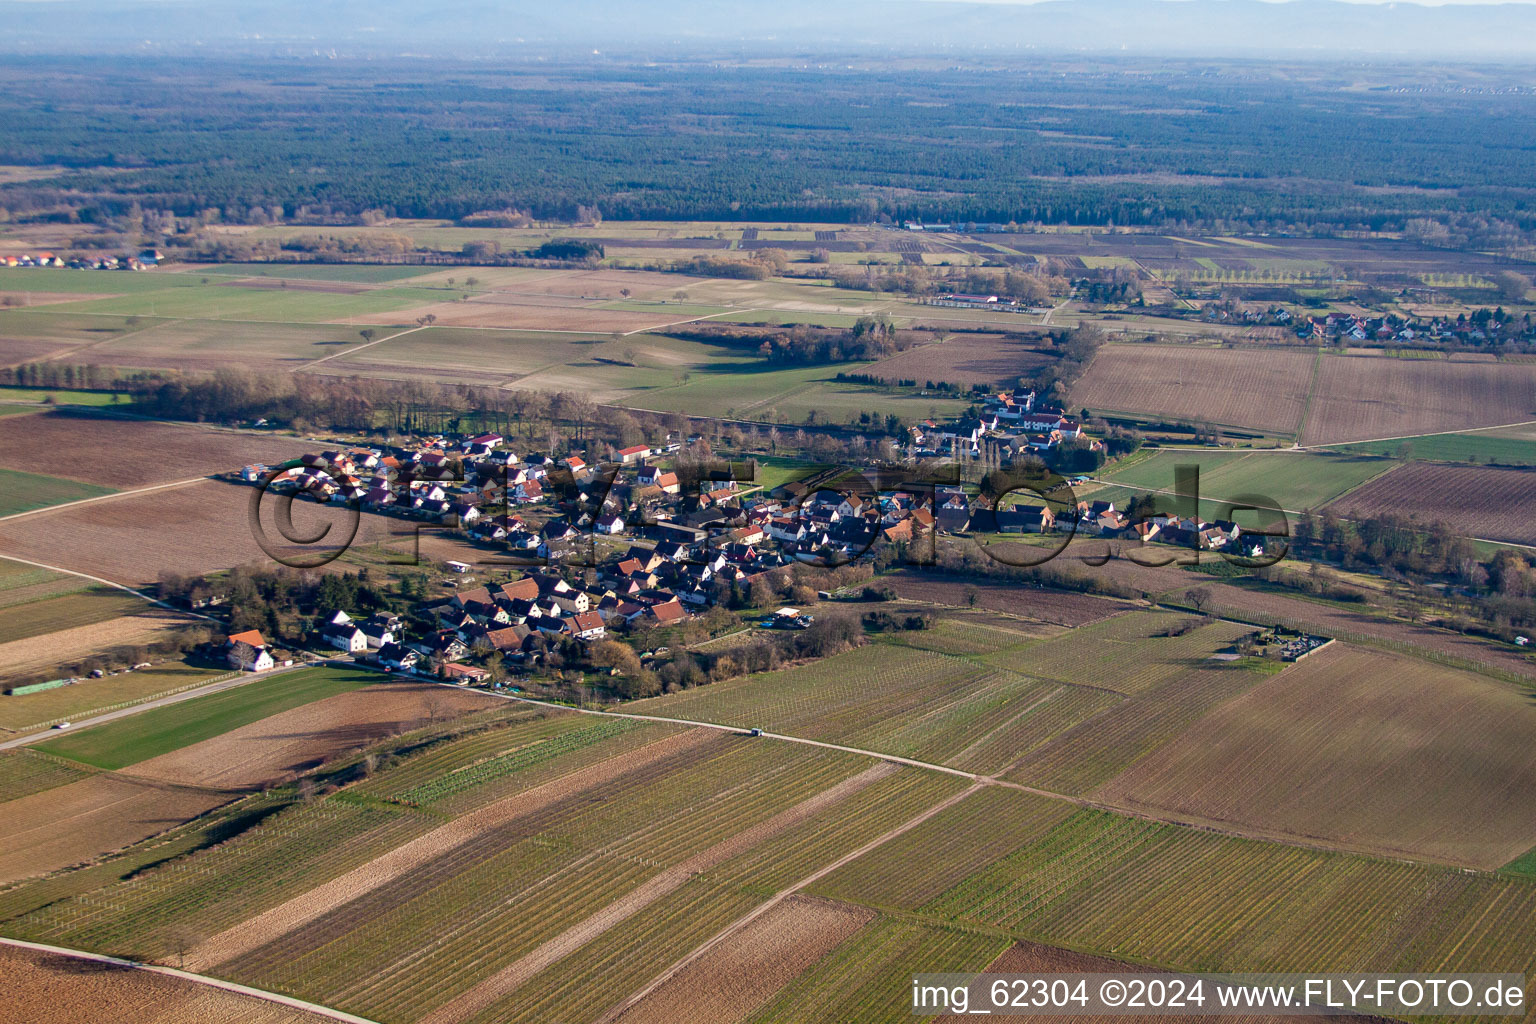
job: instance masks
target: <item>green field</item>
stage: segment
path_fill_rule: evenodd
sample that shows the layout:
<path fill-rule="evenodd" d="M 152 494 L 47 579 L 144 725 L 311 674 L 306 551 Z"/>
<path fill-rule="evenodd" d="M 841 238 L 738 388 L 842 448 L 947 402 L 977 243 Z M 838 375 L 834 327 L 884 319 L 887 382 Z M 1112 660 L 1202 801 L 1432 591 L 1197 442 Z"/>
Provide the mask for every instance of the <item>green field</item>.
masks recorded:
<path fill-rule="evenodd" d="M 49 597 L 7 607 L 0 619 L 0 643 L 7 643 L 71 628 L 90 625 L 148 610 L 151 606 L 141 598 L 117 589 L 103 586 L 93 586 L 81 592 Z"/>
<path fill-rule="evenodd" d="M 214 737 L 271 715 L 361 687 L 384 678 L 375 673 L 345 667 L 326 667 L 286 672 L 257 680 L 223 691 L 151 710 L 41 743 L 36 748 L 100 768 L 115 770 Z"/>
<path fill-rule="evenodd" d="M 20 696 L 0 696 L 0 729 L 23 731 L 57 720 L 87 717 L 90 713 L 196 685 L 218 674 L 219 670 L 189 665 L 183 662 L 172 662 L 149 669 L 122 673 Z"/>
<path fill-rule="evenodd" d="M 1176 465 L 1198 465 L 1200 494 L 1213 501 L 1257 494 L 1273 499 L 1281 508 L 1299 510 L 1319 507 L 1396 465 L 1395 461 L 1351 455 L 1278 452 L 1200 451 L 1158 451 L 1122 467 L 1106 467 L 1103 476 L 1110 482 L 1128 487 L 1172 490 Z"/>
<path fill-rule="evenodd" d="M 0 517 L 113 493 L 113 489 L 39 474 L 0 468 Z"/>
<path fill-rule="evenodd" d="M 756 470 L 754 484 L 769 492 L 785 483 L 804 478 L 814 474 L 820 466 L 792 459 L 767 456 L 755 456 Z"/>
<path fill-rule="evenodd" d="M 83 578 L 0 558 L 0 610 L 90 588 L 92 584 Z"/>
<path fill-rule="evenodd" d="M 147 328 L 161 322 L 157 318 L 117 316 L 106 314 L 62 313 L 54 305 L 36 308 L 0 309 L 0 334 L 8 338 L 62 345 L 84 345 L 101 343 L 121 334 Z"/>
<path fill-rule="evenodd" d="M 431 327 L 377 343 L 351 356 L 335 359 L 329 364 L 334 370 L 349 370 L 355 365 L 384 365 L 403 369 L 419 367 L 434 373 L 451 373 L 461 369 L 479 376 L 489 375 L 507 378 L 570 362 L 589 361 L 599 354 L 617 359 L 622 346 L 604 335 L 574 335 L 570 333 L 527 332 L 523 330 L 491 330 L 468 327 Z M 633 373 L 634 367 L 623 367 Z"/>
<path fill-rule="evenodd" d="M 718 322 L 757 325 L 780 326 L 803 325 L 845 329 L 852 328 L 862 314 L 833 313 L 829 312 L 764 309 L 753 309 L 740 312 L 723 313 L 712 318 Z"/>
<path fill-rule="evenodd" d="M 1536 880 L 1536 849 L 1533 849 L 1504 867 L 1502 871 L 1507 873 L 1528 876 Z"/>
<path fill-rule="evenodd" d="M 0 291 L 23 294 L 27 292 L 72 293 L 88 295 L 119 295 L 199 286 L 199 280 L 196 276 L 147 272 L 83 271 L 65 268 L 32 268 L 0 268 Z"/>
<path fill-rule="evenodd" d="M 132 401 L 132 395 L 107 391 L 94 391 L 63 389 L 47 389 L 12 387 L 0 387 L 0 402 L 38 403 L 50 399 L 57 405 L 100 406 L 128 403 Z M 36 411 L 29 407 L 26 411 Z"/>
<path fill-rule="evenodd" d="M 1477 461 L 1486 464 L 1515 465 L 1536 465 L 1536 438 L 1531 437 L 1531 428 L 1506 428 L 1486 431 L 1425 435 L 1394 441 L 1364 442 L 1333 447 L 1335 451 L 1351 454 L 1372 455 L 1419 460 L 1457 462 Z"/>
<path fill-rule="evenodd" d="M 461 293 L 444 289 L 389 287 L 352 294 L 344 294 L 296 289 L 240 287 L 227 279 L 213 278 L 204 286 L 195 278 L 182 285 L 151 290 L 135 290 L 131 295 L 62 304 L 51 308 L 67 313 L 106 313 L 143 316 L 288 322 L 316 322 L 353 317 L 365 317 L 381 325 L 397 322 L 388 315 L 390 311 L 447 301 Z M 172 280 L 171 275 L 155 280 Z"/>
<path fill-rule="evenodd" d="M 157 323 L 147 328 L 124 334 L 105 343 L 97 350 L 108 357 L 131 357 L 134 364 L 151 363 L 157 357 L 172 359 L 222 359 L 234 364 L 276 360 L 308 361 L 335 354 L 348 347 L 364 344 L 358 328 L 347 325 L 268 323 L 181 319 Z"/>
<path fill-rule="evenodd" d="M 366 283 L 385 283 L 417 277 L 436 272 L 434 267 L 326 264 L 284 264 L 264 263 L 244 264 L 232 263 L 183 272 L 190 277 L 196 277 L 213 275 L 231 277 L 269 277 L 277 279 L 312 280 Z"/>

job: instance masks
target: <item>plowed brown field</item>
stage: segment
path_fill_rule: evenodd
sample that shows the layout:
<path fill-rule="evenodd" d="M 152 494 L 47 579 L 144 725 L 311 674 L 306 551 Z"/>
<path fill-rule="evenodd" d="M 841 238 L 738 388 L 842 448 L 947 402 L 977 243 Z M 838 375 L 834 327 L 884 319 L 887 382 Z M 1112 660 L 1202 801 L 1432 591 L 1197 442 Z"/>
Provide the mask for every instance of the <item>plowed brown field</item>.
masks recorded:
<path fill-rule="evenodd" d="M 1431 433 L 1536 420 L 1536 365 L 1505 362 L 1324 356 L 1303 434 L 1303 443 L 1322 444 Z"/>
<path fill-rule="evenodd" d="M 1304 349 L 1222 349 L 1192 345 L 1137 345 L 1104 345 L 1071 391 L 1071 409 L 1087 408 L 1093 413 L 1121 412 L 1174 420 L 1220 424 L 1290 435 L 1298 432 L 1312 376 L 1314 353 Z"/>
<path fill-rule="evenodd" d="M 1422 523 L 1444 522 L 1460 535 L 1536 545 L 1536 471 L 1410 462 L 1370 481 L 1329 506 L 1331 510 L 1345 517 L 1370 517 L 1388 514 L 1417 517 Z"/>
<path fill-rule="evenodd" d="M 433 720 L 503 705 L 492 696 L 473 690 L 458 690 L 423 682 L 380 683 L 295 708 L 124 769 L 122 773 L 146 779 L 193 784 L 224 789 L 251 788 L 305 771 L 332 757 L 378 739 L 424 725 Z"/>
<path fill-rule="evenodd" d="M 943 605 L 967 606 L 973 593 L 978 607 L 1059 625 L 1075 627 L 1130 610 L 1135 606 L 1123 601 L 1061 591 L 1048 591 L 1018 583 L 972 583 L 958 577 L 907 571 L 879 578 L 877 584 L 890 586 L 901 598 Z"/>
<path fill-rule="evenodd" d="M 0 418 L 0 468 L 47 474 L 123 489 L 144 486 L 234 469 L 251 462 L 278 462 L 313 450 L 313 445 L 294 438 L 211 429 L 192 425 L 74 415 L 59 411 L 42 415 Z"/>
<path fill-rule="evenodd" d="M 7 1020 L 32 1024 L 329 1024 L 330 1018 L 170 976 L 87 960 L 0 944 L 0 973 L 5 979 L 3 1002 Z"/>

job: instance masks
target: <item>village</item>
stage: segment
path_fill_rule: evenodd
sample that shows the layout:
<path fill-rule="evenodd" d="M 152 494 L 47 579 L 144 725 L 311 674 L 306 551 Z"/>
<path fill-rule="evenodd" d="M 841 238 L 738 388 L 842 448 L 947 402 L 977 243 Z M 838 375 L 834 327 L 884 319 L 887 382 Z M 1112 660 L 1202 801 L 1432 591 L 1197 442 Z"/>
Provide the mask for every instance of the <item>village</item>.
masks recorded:
<path fill-rule="evenodd" d="M 398 614 L 359 616 L 340 609 L 316 626 L 319 643 L 395 671 L 415 671 L 473 684 L 491 676 L 486 664 L 531 669 L 552 648 L 679 626 L 716 608 L 762 607 L 786 598 L 803 604 L 832 596 L 795 586 L 795 568 L 847 566 L 884 547 L 903 561 L 922 562 L 941 538 L 1067 534 L 1214 551 L 1240 548 L 1241 526 L 1104 501 L 1078 501 L 1060 476 L 1052 490 L 1026 488 L 989 496 L 976 484 L 871 483 L 871 474 L 806 467 L 809 476 L 766 488 L 756 483 L 756 465 L 699 455 L 699 439 L 670 435 L 658 444 L 612 449 L 596 465 L 577 455 L 518 452 L 499 434 L 431 436 L 409 445 L 339 447 L 305 455 L 282 467 L 249 465 L 229 477 L 278 495 L 443 527 L 487 550 L 484 566 L 450 559 L 438 586 L 449 591 L 413 608 L 414 631 Z M 912 429 L 904 479 L 920 480 L 935 467 L 1002 454 L 1004 467 L 1041 466 L 1039 456 L 1067 443 L 1100 453 L 1105 446 L 1059 410 L 1037 409 L 1033 391 L 989 395 L 981 415 Z M 273 665 L 272 645 L 251 630 L 230 637 L 227 654 L 233 668 L 261 670 Z M 758 624 L 769 629 L 804 629 L 815 620 L 795 607 L 781 607 Z M 473 574 L 480 568 L 505 569 L 506 582 L 479 582 Z"/>

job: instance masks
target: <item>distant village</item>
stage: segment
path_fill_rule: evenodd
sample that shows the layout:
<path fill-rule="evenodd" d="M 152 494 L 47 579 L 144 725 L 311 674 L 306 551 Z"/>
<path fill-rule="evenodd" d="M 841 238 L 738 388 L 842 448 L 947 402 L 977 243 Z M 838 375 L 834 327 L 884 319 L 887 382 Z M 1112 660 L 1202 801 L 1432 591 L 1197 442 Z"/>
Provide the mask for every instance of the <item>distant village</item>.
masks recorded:
<path fill-rule="evenodd" d="M 105 256 L 96 257 L 74 256 L 67 259 L 50 252 L 31 254 L 0 256 L 0 266 L 9 268 L 22 267 L 62 268 L 85 270 L 146 270 L 158 266 L 166 257 L 158 249 L 146 249 L 135 255 Z"/>
<path fill-rule="evenodd" d="M 497 433 L 467 437 L 431 436 L 404 447 L 349 447 L 307 454 L 284 467 L 245 466 L 237 479 L 282 494 L 450 528 L 472 541 L 496 547 L 499 559 L 525 558 L 530 571 L 507 582 L 476 585 L 469 562 L 446 562 L 450 595 L 425 600 L 414 618 L 433 627 L 409 637 L 399 616 L 355 618 L 343 610 L 319 627 L 322 643 L 397 671 L 428 671 L 456 681 L 479 682 L 487 671 L 472 663 L 492 654 L 524 664 L 552 642 L 586 643 L 643 629 L 673 627 L 751 592 L 755 582 L 801 563 L 835 566 L 852 562 L 884 543 L 919 550 L 944 535 L 1062 533 L 1178 544 L 1214 551 L 1241 543 L 1239 525 L 1166 515 L 1139 515 L 1108 501 L 1005 503 L 1002 508 L 960 486 L 913 487 L 867 496 L 833 488 L 826 474 L 765 489 L 690 456 L 681 437 L 618 449 L 596 466 L 579 457 L 520 452 Z M 990 396 L 980 417 L 914 428 L 907 456 L 973 456 L 986 443 L 1024 457 L 1072 440 L 1099 446 L 1059 410 L 1035 409 L 1033 392 L 1015 391 Z M 271 665 L 270 644 L 252 631 L 229 638 L 231 667 L 260 670 Z M 771 628 L 804 629 L 812 619 L 795 608 L 782 608 L 763 623 Z"/>

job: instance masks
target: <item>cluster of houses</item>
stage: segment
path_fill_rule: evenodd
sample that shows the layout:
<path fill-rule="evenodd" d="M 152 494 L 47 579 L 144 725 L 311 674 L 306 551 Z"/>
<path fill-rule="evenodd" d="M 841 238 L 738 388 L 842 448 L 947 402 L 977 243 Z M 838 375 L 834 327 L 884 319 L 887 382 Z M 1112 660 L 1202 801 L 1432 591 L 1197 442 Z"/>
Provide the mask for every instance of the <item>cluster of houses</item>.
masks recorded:
<path fill-rule="evenodd" d="M 1455 343 L 1475 346 L 1498 340 L 1511 340 L 1536 333 L 1529 320 L 1517 321 L 1510 317 L 1481 310 L 1488 315 L 1460 316 L 1453 318 L 1409 319 L 1393 315 L 1368 317 L 1349 313 L 1331 313 L 1323 317 L 1306 317 L 1294 326 L 1297 337 L 1303 340 L 1343 344 L 1356 343 L 1407 344 L 1415 342 Z"/>
<path fill-rule="evenodd" d="M 985 444 L 1012 458 L 1040 457 L 1063 444 L 1084 438 L 1092 451 L 1104 451 L 1103 441 L 1086 437 L 1082 424 L 1058 408 L 1036 408 L 1036 394 L 1032 390 L 1018 389 L 1011 392 L 998 392 L 987 397 L 978 415 L 943 422 L 925 420 L 909 429 L 908 454 L 918 458 L 949 456 L 958 458 L 979 456 Z"/>
<path fill-rule="evenodd" d="M 916 487 L 864 495 L 796 481 L 766 491 L 723 475 L 683 483 L 664 458 L 676 444 L 622 448 L 597 467 L 580 458 L 516 453 L 499 434 L 458 439 L 431 437 L 409 448 L 348 448 L 308 454 L 279 469 L 245 466 L 239 477 L 321 503 L 357 503 L 370 512 L 435 523 L 496 546 L 498 561 L 521 554 L 532 571 L 512 582 L 477 586 L 456 579 L 453 595 L 423 604 L 416 620 L 433 624 L 429 634 L 407 640 L 397 617 L 377 616 L 360 621 L 340 612 L 319 632 L 322 642 L 350 654 L 372 657 L 393 670 L 432 669 L 455 677 L 479 671 L 463 661 L 493 652 L 518 660 L 536 657 L 553 642 L 601 640 L 612 631 L 671 626 L 749 591 L 755 580 L 803 561 L 834 565 L 857 559 L 881 542 L 915 545 L 939 534 L 1076 532 L 1215 549 L 1232 545 L 1241 531 L 1235 524 L 1157 515 L 1133 521 L 1111 502 L 1084 502 L 1055 513 L 1043 503 L 996 507 L 960 487 Z M 1055 410 L 1036 410 L 1032 393 L 1012 392 L 989 398 L 985 429 L 1029 438 L 1079 436 L 1082 430 Z M 249 637 L 229 655 L 241 667 L 260 667 L 263 644 Z M 468 563 L 449 563 L 456 574 L 470 571 Z"/>
<path fill-rule="evenodd" d="M 8 255 L 0 256 L 0 266 L 9 268 L 24 267 L 66 268 L 86 270 L 143 270 L 157 266 L 165 256 L 157 249 L 146 249 L 136 255 L 88 257 L 76 256 L 67 259 L 50 252 L 40 252 L 36 254 Z"/>

